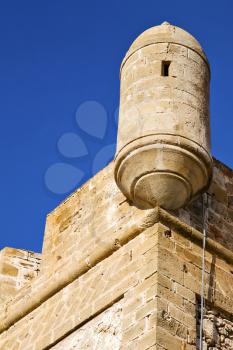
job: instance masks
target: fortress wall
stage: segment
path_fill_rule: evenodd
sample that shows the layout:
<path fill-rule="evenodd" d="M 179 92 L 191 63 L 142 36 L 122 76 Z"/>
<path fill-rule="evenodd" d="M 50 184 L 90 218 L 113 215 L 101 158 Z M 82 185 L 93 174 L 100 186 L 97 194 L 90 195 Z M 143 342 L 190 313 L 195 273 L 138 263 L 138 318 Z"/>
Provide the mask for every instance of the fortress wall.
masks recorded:
<path fill-rule="evenodd" d="M 152 286 L 156 284 L 156 273 L 157 269 L 156 250 L 157 240 L 156 227 L 148 229 L 122 247 L 107 258 L 103 260 L 83 275 L 52 296 L 30 313 L 17 322 L 0 336 L 0 349 L 12 349 L 35 350 L 50 348 L 74 331 L 82 327 L 88 322 L 93 319 L 107 309 L 116 302 L 121 300 L 122 310 L 121 326 L 122 336 L 122 340 L 121 345 L 134 335 L 123 332 L 131 325 L 136 325 L 140 320 L 140 328 L 133 331 L 147 334 L 146 325 L 146 316 L 148 312 L 151 314 L 155 304 L 151 299 L 144 298 L 142 294 Z"/>
<path fill-rule="evenodd" d="M 17 322 L 0 336 L 0 348 L 17 350 L 58 349 L 66 345 L 66 350 L 70 350 L 81 344 L 99 346 L 104 343 L 103 349 L 108 350 L 112 349 L 112 343 L 116 344 L 116 349 L 125 350 L 180 349 L 195 350 L 198 336 L 198 318 L 197 310 L 201 287 L 201 239 L 190 239 L 188 232 L 172 229 L 168 226 L 158 223 L 147 229 L 121 247 L 116 251 L 93 267 L 87 272 L 52 296 L 30 313 Z M 233 313 L 233 291 L 229 286 L 233 284 L 233 255 L 232 262 L 227 262 L 207 246 L 205 276 L 205 297 L 213 313 L 215 310 L 228 315 Z M 92 336 L 85 336 L 87 328 Z M 101 325 L 107 330 L 104 333 Z"/>
<path fill-rule="evenodd" d="M 121 345 L 121 340 L 122 336 L 121 329 L 121 325 L 122 309 L 121 302 L 112 305 L 105 311 L 93 319 L 88 322 L 55 345 L 52 349 L 55 350 L 59 350 L 70 349 L 74 350 L 87 349 L 93 349 L 97 350 L 110 349 L 119 350 Z"/>
<path fill-rule="evenodd" d="M 61 269 L 64 265 L 70 261 L 76 261 L 82 258 L 88 264 L 88 257 L 94 250 L 98 251 L 112 235 L 119 236 L 123 230 L 138 220 L 143 220 L 151 210 L 141 210 L 130 204 L 118 189 L 113 178 L 113 162 L 89 181 L 81 188 L 75 192 L 64 202 L 52 212 L 48 215 L 44 239 L 43 252 L 42 271 L 49 275 Z M 209 218 L 208 235 L 216 241 L 228 248 L 233 249 L 233 175 L 231 170 L 216 160 L 215 159 L 213 181 L 209 191 L 209 203 L 208 214 Z M 203 222 L 202 217 L 202 198 L 199 198 L 183 209 L 175 211 L 171 211 L 172 215 L 177 216 L 180 220 L 201 231 Z"/>
<path fill-rule="evenodd" d="M 109 341 L 120 344 L 120 350 L 143 349 L 180 349 L 185 344 L 185 350 L 194 350 L 197 337 L 198 323 L 197 307 L 201 288 L 201 254 L 202 234 L 195 229 L 202 230 L 202 207 L 200 199 L 184 209 L 169 213 L 161 209 L 140 210 L 130 204 L 118 190 L 112 177 L 112 163 L 57 208 L 48 216 L 42 258 L 42 269 L 38 276 L 25 285 L 5 302 L 0 305 L 0 348 L 4 350 L 59 349 L 63 344 L 67 344 L 67 350 L 80 343 L 88 345 L 91 340 L 82 335 L 89 325 L 96 345 Z M 206 282 L 205 296 L 210 305 L 210 311 L 220 310 L 219 314 L 228 315 L 233 314 L 233 291 L 229 286 L 233 284 L 233 255 L 228 248 L 232 247 L 231 221 L 232 173 L 228 168 L 215 161 L 214 180 L 209 192 L 209 223 L 205 282 Z M 107 317 L 110 321 L 110 329 L 114 329 L 115 321 L 120 332 L 116 337 L 111 332 L 106 335 L 98 331 L 99 325 Z M 113 307 L 120 304 L 120 310 Z"/>
<path fill-rule="evenodd" d="M 233 251 L 233 171 L 222 163 L 215 159 L 214 160 L 214 166 L 212 183 L 208 191 L 208 236 L 225 247 Z M 177 216 L 182 221 L 195 228 L 201 232 L 203 224 L 202 215 L 202 199 L 199 198 L 188 206 L 175 212 L 171 213 Z"/>
<path fill-rule="evenodd" d="M 20 289 L 38 275 L 40 267 L 41 258 L 40 254 L 18 249 L 6 247 L 0 251 L 0 304 L 6 302 L 7 299 L 16 295 L 19 290 Z"/>

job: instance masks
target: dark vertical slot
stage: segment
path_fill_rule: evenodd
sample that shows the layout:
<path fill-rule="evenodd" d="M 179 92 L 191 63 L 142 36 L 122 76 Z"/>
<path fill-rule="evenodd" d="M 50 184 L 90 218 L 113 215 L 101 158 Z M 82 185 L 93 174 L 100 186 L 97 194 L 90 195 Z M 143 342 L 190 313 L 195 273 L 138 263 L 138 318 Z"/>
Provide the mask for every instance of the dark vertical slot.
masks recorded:
<path fill-rule="evenodd" d="M 168 61 L 162 61 L 162 69 L 161 73 L 162 73 L 161 75 L 166 77 L 169 76 L 169 71 L 170 63 L 172 62 Z"/>

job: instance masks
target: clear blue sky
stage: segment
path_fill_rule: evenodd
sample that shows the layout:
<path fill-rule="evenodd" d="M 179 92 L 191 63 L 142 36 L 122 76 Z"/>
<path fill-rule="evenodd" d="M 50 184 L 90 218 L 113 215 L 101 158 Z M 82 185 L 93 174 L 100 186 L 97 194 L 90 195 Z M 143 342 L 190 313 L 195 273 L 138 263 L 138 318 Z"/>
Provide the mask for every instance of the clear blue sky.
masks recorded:
<path fill-rule="evenodd" d="M 211 87 L 211 113 L 212 147 L 213 155 L 229 166 L 233 168 L 233 115 L 233 38 L 233 0 L 203 1 L 108 0 L 90 1 L 66 0 L 27 1 L 0 1 L 0 150 L 1 170 L 0 174 L 1 216 L 0 248 L 8 246 L 40 251 L 42 244 L 46 214 L 59 204 L 75 186 L 78 187 L 101 167 L 101 160 L 113 153 L 116 136 L 115 113 L 119 99 L 119 67 L 122 59 L 131 42 L 143 31 L 166 20 L 189 31 L 198 39 L 204 48 L 210 61 L 212 74 Z M 97 111 L 94 117 L 90 115 L 92 109 Z M 78 152 L 74 151 L 76 144 Z M 53 177 L 55 185 L 53 189 Z"/>

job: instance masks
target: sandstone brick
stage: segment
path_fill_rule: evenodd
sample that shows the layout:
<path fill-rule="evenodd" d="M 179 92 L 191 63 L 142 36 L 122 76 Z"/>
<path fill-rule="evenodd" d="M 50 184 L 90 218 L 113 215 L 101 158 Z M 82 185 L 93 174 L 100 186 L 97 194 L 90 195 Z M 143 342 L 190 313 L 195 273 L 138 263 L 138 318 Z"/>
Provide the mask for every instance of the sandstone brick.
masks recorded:
<path fill-rule="evenodd" d="M 172 237 L 173 239 L 177 244 L 186 248 L 191 248 L 191 245 L 192 243 L 188 237 L 185 237 L 174 231 L 172 231 Z"/>
<path fill-rule="evenodd" d="M 185 299 L 193 303 L 197 302 L 196 301 L 196 297 L 194 292 L 188 288 L 178 283 L 175 284 L 175 289 L 176 293 L 183 297 Z"/>
<path fill-rule="evenodd" d="M 158 278 L 156 271 L 154 274 L 150 276 L 144 281 L 138 284 L 133 290 L 129 291 L 128 296 L 129 297 L 131 297 L 133 295 L 137 295 L 142 293 L 143 292 L 144 292 L 152 286 L 156 285 L 157 281 L 157 276 Z"/>
<path fill-rule="evenodd" d="M 142 268 L 139 273 L 139 279 L 142 280 L 146 279 L 152 275 L 157 272 L 158 268 L 158 263 L 157 259 L 153 260 L 152 260 L 143 267 Z"/>
<path fill-rule="evenodd" d="M 212 182 L 211 189 L 210 187 L 210 192 L 212 192 L 218 201 L 223 203 L 227 204 L 227 193 L 225 189 L 225 188 L 222 187 L 217 184 L 218 183 Z"/>
<path fill-rule="evenodd" d="M 130 313 L 132 313 L 138 309 L 139 307 L 143 305 L 143 295 L 138 294 L 140 295 L 136 296 L 134 296 L 136 297 L 131 299 L 127 302 L 125 302 L 124 309 L 124 315 L 126 315 Z"/>
<path fill-rule="evenodd" d="M 126 343 L 131 341 L 137 338 L 143 334 L 146 328 L 146 321 L 145 319 L 141 319 L 140 321 L 135 323 L 135 324 L 128 328 L 127 329 L 123 334 L 123 341 Z"/>
<path fill-rule="evenodd" d="M 146 240 L 139 245 L 135 245 L 134 249 L 132 251 L 132 256 L 144 254 L 152 248 L 156 247 L 158 241 L 156 235 L 153 235 L 150 239 Z"/>
<path fill-rule="evenodd" d="M 147 331 L 140 337 L 134 340 L 128 344 L 128 345 L 124 348 L 128 350 L 139 349 L 148 349 L 154 345 L 156 344 L 156 333 L 155 329 L 150 329 L 152 330 Z"/>
<path fill-rule="evenodd" d="M 157 306 L 156 300 L 150 300 L 136 312 L 136 320 L 139 320 L 143 318 L 152 314 L 156 309 L 156 304 Z"/>
<path fill-rule="evenodd" d="M 168 301 L 173 303 L 178 306 L 181 307 L 183 306 L 183 298 L 178 294 L 174 291 L 167 288 L 165 288 L 159 284 L 157 286 L 157 295 L 161 298 Z"/>
<path fill-rule="evenodd" d="M 3 275 L 16 276 L 17 276 L 18 272 L 18 269 L 15 267 L 9 264 L 5 263 L 3 263 L 2 270 L 3 271 L 1 271 Z"/>
<path fill-rule="evenodd" d="M 161 274 L 163 274 L 168 277 L 175 280 L 181 284 L 183 284 L 184 277 L 184 273 L 183 271 L 184 267 L 181 259 L 176 255 L 172 254 L 167 250 L 161 248 L 159 251 L 158 264 L 158 270 L 159 268 Z"/>
<path fill-rule="evenodd" d="M 161 327 L 159 327 L 158 326 L 157 331 L 156 343 L 161 346 L 166 348 L 167 349 L 171 349 L 175 350 L 186 349 L 185 346 L 185 342 L 181 339 L 177 337 L 172 335 Z"/>
<path fill-rule="evenodd" d="M 158 275 L 157 279 L 158 277 L 158 283 L 162 286 L 168 289 L 172 290 L 173 288 L 173 283 L 172 279 L 171 279 L 164 275 L 159 272 L 158 271 L 157 277 Z"/>
<path fill-rule="evenodd" d="M 187 340 L 188 331 L 187 326 L 183 325 L 182 323 L 178 321 L 170 315 L 170 313 L 166 311 L 163 311 L 159 313 L 158 312 L 157 325 L 165 330 L 171 334 L 171 335 L 176 336 L 185 340 Z"/>
<path fill-rule="evenodd" d="M 194 315 L 195 317 L 196 309 L 196 302 L 193 303 L 185 299 L 183 301 L 183 307 L 184 311 L 193 316 Z"/>
<path fill-rule="evenodd" d="M 136 313 L 132 312 L 130 313 L 126 315 L 125 314 L 122 320 L 122 330 L 123 332 L 126 328 L 127 329 L 135 324 L 135 314 Z M 123 311 L 124 313 L 124 308 Z"/>
<path fill-rule="evenodd" d="M 168 312 L 171 316 L 172 317 L 181 323 L 188 327 L 195 328 L 196 324 L 196 321 L 195 314 L 191 316 L 191 315 L 182 310 L 178 307 L 171 303 L 169 303 L 168 308 Z"/>

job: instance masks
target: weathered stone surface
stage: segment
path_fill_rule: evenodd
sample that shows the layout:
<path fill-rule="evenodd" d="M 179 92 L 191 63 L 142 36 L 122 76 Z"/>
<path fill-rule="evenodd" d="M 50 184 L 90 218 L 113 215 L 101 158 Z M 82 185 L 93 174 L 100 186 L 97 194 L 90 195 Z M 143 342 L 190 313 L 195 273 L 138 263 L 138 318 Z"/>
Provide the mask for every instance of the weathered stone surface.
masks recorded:
<path fill-rule="evenodd" d="M 116 303 L 104 312 L 92 320 L 88 322 L 82 327 L 75 331 L 65 339 L 61 341 L 56 345 L 51 348 L 54 350 L 79 350 L 83 349 L 108 350 L 120 350 L 122 332 L 121 331 L 121 318 L 122 308 L 120 303 Z"/>
<path fill-rule="evenodd" d="M 153 228 L 156 221 L 153 211 L 144 211 L 130 205 L 115 185 L 113 178 L 113 165 L 111 164 L 70 197 L 48 216 L 42 257 L 43 265 L 41 273 L 20 291 L 1 308 L 0 324 L 4 322 L 4 317 L 22 310 L 32 298 L 40 298 L 41 291 L 45 290 L 55 275 L 59 287 L 62 270 L 68 275 L 71 268 L 79 267 L 82 261 L 87 261 L 87 266 L 76 280 L 70 283 L 53 297 L 48 295 L 47 300 L 36 305 L 34 310 L 27 314 L 0 336 L 0 349 L 31 349 L 31 343 L 35 340 L 34 348 L 39 349 L 55 341 L 77 327 L 78 321 L 87 322 L 91 316 L 95 319 L 95 310 L 101 311 L 124 293 L 121 323 L 122 334 L 121 343 L 122 349 L 139 348 L 147 345 L 164 347 L 164 338 L 158 334 L 160 328 L 177 339 L 177 347 L 186 342 L 187 349 L 192 349 L 196 341 L 195 316 L 196 295 L 200 294 L 201 259 L 202 251 L 200 245 L 189 236 L 170 227 Z M 229 286 L 233 284 L 232 265 L 210 252 L 206 252 L 206 297 L 224 310 L 232 312 L 233 291 Z M 201 231 L 202 202 L 198 199 L 195 203 L 173 214 L 178 216 L 179 222 L 184 221 L 191 225 L 195 222 Z M 227 184 L 231 182 L 231 172 L 216 161 L 214 183 L 220 183 L 224 187 L 223 177 Z M 223 230 L 220 242 L 229 248 L 233 243 L 232 235 Z M 213 214 L 219 217 L 219 222 L 223 224 L 225 219 L 218 210 L 218 206 L 211 208 L 213 201 L 210 200 L 210 209 Z M 210 225 L 207 234 L 217 242 L 220 238 L 215 236 Z M 109 241 L 113 242 L 109 253 L 102 253 L 110 248 Z M 81 281 L 86 281 L 82 288 L 78 287 Z M 25 337 L 29 328 L 31 336 Z M 144 234 L 145 228 L 153 226 Z M 153 338 L 156 331 L 159 338 Z M 93 207 L 89 204 L 99 203 Z M 113 258 L 111 263 L 108 256 Z M 210 199 L 213 195 L 210 190 Z"/>
<path fill-rule="evenodd" d="M 115 178 L 118 185 L 126 197 L 133 201 L 133 203 L 142 208 L 150 208 L 159 205 L 166 209 L 176 209 L 185 205 L 198 194 L 208 187 L 212 171 L 212 160 L 210 155 L 209 124 L 209 67 L 206 57 L 197 41 L 190 34 L 179 28 L 166 23 L 147 30 L 136 39 L 130 48 L 123 61 L 121 68 L 121 85 L 120 106 L 117 151 L 115 162 Z"/>
<path fill-rule="evenodd" d="M 224 350 L 228 350 L 233 349 L 233 319 L 232 315 L 225 314 L 223 310 L 217 310 L 214 306 L 206 305 L 204 312 L 203 329 L 203 348 L 207 350 L 219 349 Z M 199 304 L 198 315 L 198 333 L 199 335 L 200 317 L 200 306 Z M 198 337 L 198 343 L 200 341 Z"/>
<path fill-rule="evenodd" d="M 231 192 L 228 190 L 229 186 L 233 186 L 233 173 L 231 169 L 214 158 L 214 167 L 212 184 L 208 192 L 208 206 L 207 210 L 208 222 L 208 236 L 232 251 L 233 251 L 233 221 L 231 205 Z M 202 211 L 203 205 L 202 197 L 199 197 L 198 199 L 183 209 L 180 209 L 175 212 L 173 210 L 172 214 L 175 215 L 183 221 L 202 232 L 203 224 L 203 216 L 202 218 L 203 210 Z"/>
<path fill-rule="evenodd" d="M 201 196 L 183 209 L 168 211 L 159 208 L 143 210 L 129 202 L 118 188 L 113 178 L 113 164 L 111 164 L 76 191 L 47 216 L 41 267 L 38 275 L 40 255 L 10 248 L 0 251 L 0 350 L 80 349 L 159 350 L 195 350 L 198 336 L 197 311 L 201 290 L 203 205 Z M 205 314 L 205 346 L 210 350 L 232 350 L 233 280 L 233 171 L 214 159 L 213 181 L 209 191 L 207 232 L 208 236 L 205 255 L 204 294 L 206 304 L 211 306 Z M 153 107 L 158 115 L 169 109 L 193 116 L 193 105 L 198 102 L 200 116 L 205 108 L 206 94 L 196 95 L 173 87 L 158 90 L 151 76 L 156 75 L 161 66 L 157 61 L 170 56 L 179 59 L 182 65 L 173 64 L 171 75 L 194 81 L 202 89 L 206 83 L 203 79 L 207 71 L 197 70 L 205 65 L 206 59 L 200 47 L 192 37 L 185 32 L 176 38 L 176 43 L 164 43 L 162 32 L 158 35 L 162 43 L 145 48 L 131 47 L 136 52 L 130 56 L 127 62 L 133 66 L 137 59 L 140 69 L 132 75 L 128 74 L 129 84 L 139 81 L 146 73 L 151 84 L 150 95 L 146 96 L 147 79 L 142 82 L 141 91 L 135 101 L 128 100 L 124 102 L 130 109 L 136 102 L 140 108 L 143 100 L 161 99 L 161 104 Z M 172 88 L 174 96 L 181 104 L 168 104 Z M 199 142 L 208 141 L 200 129 Z M 141 50 L 141 60 L 136 54 Z M 185 66 L 189 63 L 191 71 Z M 188 87 L 192 91 L 191 81 Z M 155 40 L 153 35 L 148 40 Z"/>
<path fill-rule="evenodd" d="M 4 302 L 11 297 L 13 297 L 23 286 L 32 281 L 37 276 L 39 272 L 41 259 L 41 255 L 33 252 L 17 249 L 7 247 L 0 251 L 0 304 Z"/>

